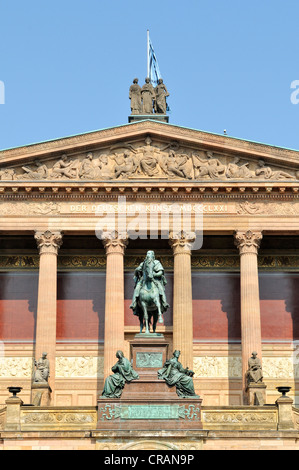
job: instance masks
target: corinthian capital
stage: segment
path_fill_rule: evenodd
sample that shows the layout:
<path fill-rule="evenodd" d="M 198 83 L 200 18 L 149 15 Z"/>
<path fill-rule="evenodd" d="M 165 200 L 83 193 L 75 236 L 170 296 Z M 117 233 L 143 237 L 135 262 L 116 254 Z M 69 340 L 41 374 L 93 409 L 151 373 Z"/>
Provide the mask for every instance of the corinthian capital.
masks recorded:
<path fill-rule="evenodd" d="M 253 232 L 250 230 L 247 231 L 236 231 L 234 235 L 235 239 L 235 244 L 238 248 L 240 253 L 240 255 L 249 253 L 258 255 L 258 251 L 263 236 L 261 231 L 257 231 Z"/>
<path fill-rule="evenodd" d="M 194 243 L 196 237 L 195 233 L 191 232 L 180 231 L 178 232 L 171 232 L 169 236 L 169 243 L 171 246 L 173 250 L 174 255 L 181 254 L 191 254 L 191 249 L 192 243 Z"/>
<path fill-rule="evenodd" d="M 39 251 L 40 255 L 45 253 L 58 255 L 59 248 L 61 247 L 63 240 L 63 236 L 62 232 L 58 231 L 52 232 L 48 230 L 43 232 L 39 231 L 35 231 L 35 237 Z"/>
<path fill-rule="evenodd" d="M 103 234 L 102 239 L 106 252 L 107 256 L 108 255 L 112 253 L 116 253 L 124 255 L 125 249 L 128 243 L 128 237 L 127 233 L 118 233 L 117 231 L 113 231 L 108 233 Z"/>

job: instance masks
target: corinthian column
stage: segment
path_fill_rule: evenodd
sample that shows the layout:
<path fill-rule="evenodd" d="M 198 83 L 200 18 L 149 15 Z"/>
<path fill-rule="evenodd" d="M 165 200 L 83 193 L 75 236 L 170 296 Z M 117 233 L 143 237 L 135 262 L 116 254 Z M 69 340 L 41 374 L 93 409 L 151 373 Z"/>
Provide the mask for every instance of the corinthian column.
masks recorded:
<path fill-rule="evenodd" d="M 105 308 L 105 324 L 104 347 L 104 379 L 111 374 L 111 367 L 117 362 L 115 357 L 117 350 L 122 350 L 124 345 L 124 255 L 127 244 L 127 235 L 119 235 L 116 231 L 109 237 L 103 239 L 103 243 L 106 250 L 106 285 Z"/>
<path fill-rule="evenodd" d="M 239 250 L 240 254 L 240 267 L 241 289 L 241 328 L 242 350 L 243 387 L 245 390 L 245 375 L 248 369 L 248 361 L 253 352 L 257 352 L 259 358 L 262 360 L 262 351 L 261 328 L 258 268 L 257 256 L 262 238 L 262 232 L 258 231 L 254 232 L 250 231 L 235 231 L 235 243 Z"/>
<path fill-rule="evenodd" d="M 173 350 L 181 350 L 181 361 L 184 367 L 193 368 L 193 318 L 192 295 L 191 260 L 191 243 L 195 241 L 195 236 L 183 232 L 178 233 L 171 233 L 169 242 L 173 250 L 174 258 L 174 277 L 173 300 Z"/>
<path fill-rule="evenodd" d="M 59 249 L 62 244 L 62 232 L 57 232 L 46 231 L 44 232 L 36 232 L 35 237 L 40 254 L 39 277 L 38 298 L 35 353 L 36 359 L 40 358 L 43 352 L 47 353 L 50 364 L 50 375 L 49 384 L 54 391 L 55 375 L 56 339 L 57 294 L 57 258 Z"/>

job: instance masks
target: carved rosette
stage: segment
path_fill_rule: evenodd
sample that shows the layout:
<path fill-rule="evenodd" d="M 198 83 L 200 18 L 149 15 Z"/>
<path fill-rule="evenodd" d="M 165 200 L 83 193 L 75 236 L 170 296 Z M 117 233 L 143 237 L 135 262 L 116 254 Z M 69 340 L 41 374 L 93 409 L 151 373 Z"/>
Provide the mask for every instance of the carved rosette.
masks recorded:
<path fill-rule="evenodd" d="M 247 231 L 236 231 L 234 235 L 235 239 L 235 244 L 239 250 L 240 255 L 247 254 L 253 254 L 257 255 L 263 236 L 261 231 L 257 231 L 253 232 L 249 230 Z"/>
<path fill-rule="evenodd" d="M 179 232 L 171 232 L 169 238 L 169 243 L 173 250 L 174 256 L 181 254 L 187 254 L 191 255 L 191 251 L 192 243 L 194 243 L 196 237 L 195 233 L 191 232 L 188 232 L 183 231 Z"/>
<path fill-rule="evenodd" d="M 128 244 L 128 235 L 125 233 L 119 233 L 116 231 L 105 234 L 105 236 L 101 238 L 106 251 L 106 255 L 113 254 L 119 254 L 124 255 L 125 250 Z"/>
<path fill-rule="evenodd" d="M 59 248 L 60 248 L 63 242 L 63 236 L 62 232 L 58 231 L 52 232 L 48 230 L 44 232 L 41 232 L 37 231 L 35 234 L 35 237 L 39 251 L 40 255 L 45 254 L 53 254 L 58 255 Z"/>

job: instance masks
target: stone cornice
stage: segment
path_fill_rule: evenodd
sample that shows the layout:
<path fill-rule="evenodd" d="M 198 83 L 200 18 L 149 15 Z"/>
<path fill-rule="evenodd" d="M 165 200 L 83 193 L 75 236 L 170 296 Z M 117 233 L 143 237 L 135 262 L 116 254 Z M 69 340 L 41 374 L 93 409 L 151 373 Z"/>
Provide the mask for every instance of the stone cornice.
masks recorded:
<path fill-rule="evenodd" d="M 287 162 L 299 166 L 299 152 L 297 151 L 244 140 L 181 127 L 169 124 L 164 124 L 151 121 L 140 122 L 65 138 L 58 139 L 46 142 L 0 151 L 0 164 L 8 164 L 30 160 L 38 158 L 55 156 L 65 152 L 80 151 L 90 151 L 100 145 L 107 146 L 111 145 L 125 139 L 133 140 L 148 135 L 155 136 L 163 140 L 175 139 L 182 144 L 187 144 L 193 146 L 201 146 L 201 148 L 211 151 L 224 151 L 236 155 L 244 157 L 265 158 L 273 163 L 283 164 Z"/>
<path fill-rule="evenodd" d="M 40 195 L 50 200 L 54 199 L 58 197 L 64 199 L 80 196 L 84 199 L 89 198 L 122 195 L 134 198 L 147 197 L 151 199 L 153 195 L 162 199 L 167 195 L 182 197 L 191 196 L 191 198 L 206 197 L 221 195 L 234 197 L 242 195 L 261 198 L 268 196 L 284 195 L 285 194 L 299 196 L 299 181 L 285 182 L 275 182 L 247 181 L 211 182 L 207 181 L 193 182 L 193 183 L 178 181 L 153 181 L 148 180 L 137 182 L 121 181 L 81 182 L 55 182 L 51 181 L 31 182 L 10 182 L 0 181 L 0 200 L 9 196 L 18 196 L 17 199 L 29 199 Z"/>

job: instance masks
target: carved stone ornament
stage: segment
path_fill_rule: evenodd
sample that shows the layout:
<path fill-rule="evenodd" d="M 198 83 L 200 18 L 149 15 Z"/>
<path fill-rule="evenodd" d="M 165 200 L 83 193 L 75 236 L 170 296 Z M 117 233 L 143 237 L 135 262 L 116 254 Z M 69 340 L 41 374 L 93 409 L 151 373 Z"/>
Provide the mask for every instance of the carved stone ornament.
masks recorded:
<path fill-rule="evenodd" d="M 125 233 L 119 233 L 116 231 L 111 231 L 113 232 L 103 234 L 102 237 L 102 241 L 106 250 L 106 255 L 112 254 L 116 254 L 116 253 L 124 255 L 125 249 L 128 243 L 128 235 Z"/>
<path fill-rule="evenodd" d="M 183 254 L 191 254 L 191 247 L 192 243 L 194 243 L 196 237 L 195 233 L 191 232 L 179 231 L 181 232 L 171 232 L 169 238 L 169 243 L 171 246 L 173 250 L 174 255 Z"/>
<path fill-rule="evenodd" d="M 47 358 L 47 353 L 43 353 L 42 357 L 38 360 L 34 362 L 36 369 L 33 375 L 33 383 L 48 384 L 49 377 L 50 373 L 50 363 L 48 359 Z"/>
<path fill-rule="evenodd" d="M 293 166 L 287 169 L 261 160 L 249 160 L 238 157 L 219 154 L 208 151 L 183 147 L 176 141 L 171 141 L 167 144 L 156 143 L 148 136 L 143 142 L 133 143 L 123 141 L 105 149 L 74 156 L 63 154 L 57 159 L 36 160 L 29 163 L 25 166 L 15 165 L 11 168 L 0 167 L 0 181 L 30 181 L 34 182 L 45 181 L 92 181 L 125 180 L 152 178 L 171 180 L 175 179 L 195 181 L 227 181 L 240 180 L 273 182 L 278 181 L 298 181 L 299 171 Z M 140 108 L 139 86 L 130 91 L 132 114 L 136 114 Z M 165 96 L 163 83 L 157 86 L 160 90 L 156 102 L 158 113 L 165 110 Z M 150 102 L 146 104 L 149 114 L 152 107 L 151 102 L 156 96 L 154 89 L 150 91 L 147 86 L 141 93 L 143 97 L 149 97 Z"/>
<path fill-rule="evenodd" d="M 234 235 L 235 239 L 235 244 L 239 250 L 240 254 L 240 255 L 245 254 L 258 254 L 258 249 L 259 249 L 262 238 L 263 237 L 262 232 L 259 231 L 253 232 L 249 230 L 247 231 L 236 231 Z"/>
<path fill-rule="evenodd" d="M 59 248 L 61 247 L 63 240 L 63 234 L 60 232 L 52 232 L 48 230 L 44 232 L 41 232 L 38 231 L 35 233 L 35 237 L 40 254 L 40 255 L 45 254 L 53 254 L 58 255 Z"/>

